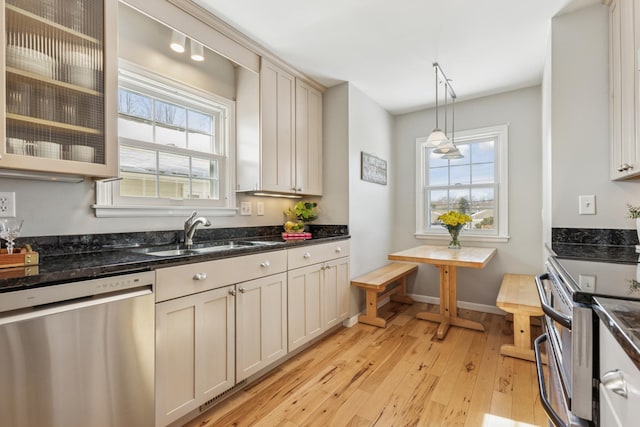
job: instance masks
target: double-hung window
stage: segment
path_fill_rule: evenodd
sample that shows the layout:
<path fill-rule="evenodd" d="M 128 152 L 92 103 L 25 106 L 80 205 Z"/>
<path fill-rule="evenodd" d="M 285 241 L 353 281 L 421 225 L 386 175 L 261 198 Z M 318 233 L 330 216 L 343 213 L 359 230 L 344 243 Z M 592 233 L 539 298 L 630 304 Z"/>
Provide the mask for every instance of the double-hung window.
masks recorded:
<path fill-rule="evenodd" d="M 417 185 L 416 237 L 436 237 L 449 238 L 448 234 L 437 219 L 439 215 L 451 210 L 462 212 L 472 217 L 472 222 L 467 224 L 463 233 L 468 240 L 483 240 L 504 241 L 508 240 L 508 190 L 507 161 L 508 127 L 505 125 L 456 133 L 455 143 L 464 157 L 457 159 L 446 159 L 426 146 L 426 137 L 416 139 Z"/>
<path fill-rule="evenodd" d="M 154 75 L 148 71 L 121 69 L 119 73 L 118 96 L 118 127 L 120 180 L 110 184 L 110 204 L 121 207 L 126 211 L 127 207 L 146 207 L 155 212 L 160 212 L 166 206 L 166 215 L 185 216 L 184 211 L 175 207 L 181 206 L 185 209 L 197 208 L 210 214 L 233 214 L 234 203 L 232 187 L 234 174 L 233 147 L 230 133 L 233 116 L 233 101 Z"/>

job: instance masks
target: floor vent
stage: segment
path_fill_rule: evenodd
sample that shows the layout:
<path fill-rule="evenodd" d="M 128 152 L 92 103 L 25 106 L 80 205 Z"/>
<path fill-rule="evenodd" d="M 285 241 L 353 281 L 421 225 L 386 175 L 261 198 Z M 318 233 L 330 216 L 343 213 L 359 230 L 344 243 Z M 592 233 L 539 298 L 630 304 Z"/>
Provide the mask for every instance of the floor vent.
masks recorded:
<path fill-rule="evenodd" d="M 246 379 L 236 384 L 231 388 L 218 395 L 199 406 L 199 412 L 202 412 L 210 408 L 214 404 L 231 394 L 238 389 L 242 387 L 246 384 L 247 380 Z"/>

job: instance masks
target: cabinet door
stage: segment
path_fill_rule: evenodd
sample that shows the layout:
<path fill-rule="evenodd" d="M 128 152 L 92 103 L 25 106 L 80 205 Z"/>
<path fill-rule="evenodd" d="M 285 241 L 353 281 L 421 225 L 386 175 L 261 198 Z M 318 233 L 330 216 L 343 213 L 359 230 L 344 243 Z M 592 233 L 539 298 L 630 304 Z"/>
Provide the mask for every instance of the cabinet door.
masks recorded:
<path fill-rule="evenodd" d="M 117 143 L 115 94 L 117 83 L 115 42 L 117 35 L 116 27 L 117 1 L 64 0 L 37 1 L 33 0 L 6 0 L 3 7 L 5 28 L 4 67 L 0 77 L 0 85 L 5 91 L 4 108 L 0 113 L 3 124 L 0 128 L 0 167 L 4 168 L 105 177 L 117 176 Z"/>
<path fill-rule="evenodd" d="M 322 195 L 322 158 L 323 154 L 322 127 L 323 123 L 322 106 L 322 93 L 300 80 L 296 80 L 296 112 L 295 191 L 299 193 L 310 195 Z"/>
<path fill-rule="evenodd" d="M 237 285 L 236 304 L 237 321 L 236 340 L 237 355 L 236 364 L 236 373 L 237 381 L 241 381 L 279 359 L 287 354 L 287 278 L 285 273 L 278 274 L 254 280 Z"/>
<path fill-rule="evenodd" d="M 638 67 L 636 53 L 638 43 L 635 26 L 640 24 L 636 16 L 638 12 L 636 5 L 636 0 L 613 0 L 610 5 L 609 19 L 610 33 L 610 132 L 611 155 L 610 174 L 611 179 L 623 179 L 640 174 L 640 168 L 638 144 L 640 134 L 639 123 L 637 114 L 640 113 L 638 87 Z"/>
<path fill-rule="evenodd" d="M 294 113 L 295 99 L 295 80 L 293 76 L 263 60 L 260 75 L 261 111 L 261 188 L 267 191 L 284 192 L 289 193 L 294 191 L 294 152 L 295 135 L 294 131 L 295 123 Z"/>
<path fill-rule="evenodd" d="M 349 308 L 349 289 L 350 285 L 349 266 L 349 258 L 343 258 L 325 263 L 323 273 L 323 284 L 322 288 L 323 294 L 323 324 L 325 329 L 331 328 L 342 321 L 347 317 Z"/>
<path fill-rule="evenodd" d="M 230 287 L 225 287 L 156 304 L 156 426 L 164 426 L 176 420 L 210 399 L 230 388 L 235 384 L 234 371 L 234 298 L 229 294 Z"/>
<path fill-rule="evenodd" d="M 322 275 L 321 264 L 317 264 L 306 267 L 288 271 L 288 337 L 289 351 L 294 350 L 322 333 L 323 329 L 321 306 L 321 291 Z"/>

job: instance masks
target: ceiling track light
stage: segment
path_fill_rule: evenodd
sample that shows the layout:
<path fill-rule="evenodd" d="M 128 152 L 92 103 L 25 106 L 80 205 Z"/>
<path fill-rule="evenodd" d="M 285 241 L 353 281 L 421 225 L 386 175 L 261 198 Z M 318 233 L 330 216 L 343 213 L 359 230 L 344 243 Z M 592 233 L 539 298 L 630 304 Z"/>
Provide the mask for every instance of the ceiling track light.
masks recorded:
<path fill-rule="evenodd" d="M 184 34 L 180 33 L 175 30 L 172 30 L 172 34 L 171 38 L 170 47 L 173 51 L 180 53 L 183 53 L 185 50 L 185 45 L 186 37 Z"/>
<path fill-rule="evenodd" d="M 200 61 L 204 61 L 204 48 L 202 44 L 192 39 L 190 39 L 190 44 L 191 58 L 192 60 L 200 62 Z"/>

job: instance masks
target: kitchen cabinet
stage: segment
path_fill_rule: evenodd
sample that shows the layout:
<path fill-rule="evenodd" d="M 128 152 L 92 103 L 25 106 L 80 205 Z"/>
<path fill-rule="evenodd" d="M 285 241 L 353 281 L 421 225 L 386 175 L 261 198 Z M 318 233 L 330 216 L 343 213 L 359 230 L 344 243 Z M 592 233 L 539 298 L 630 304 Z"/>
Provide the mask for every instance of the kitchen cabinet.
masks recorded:
<path fill-rule="evenodd" d="M 285 272 L 236 285 L 236 380 L 240 381 L 259 371 L 283 357 L 287 355 L 287 276 Z"/>
<path fill-rule="evenodd" d="M 288 262 L 289 266 L 288 279 L 288 330 L 289 352 L 307 343 L 348 317 L 349 274 L 349 243 L 345 241 L 336 242 L 288 250 Z"/>
<path fill-rule="evenodd" d="M 2 9 L 6 44 L 2 50 L 3 71 L 0 76 L 5 98 L 0 111 L 4 125 L 0 129 L 0 168 L 71 174 L 99 177 L 117 176 L 116 104 L 115 100 L 117 83 L 116 22 L 117 1 L 61 0 L 5 0 Z"/>
<path fill-rule="evenodd" d="M 599 350 L 600 368 L 599 372 L 600 382 L 599 386 L 600 408 L 600 425 L 610 427 L 621 427 L 635 425 L 640 417 L 640 371 L 618 343 L 605 324 L 601 320 L 599 324 Z"/>
<path fill-rule="evenodd" d="M 610 0 L 609 5 L 609 42 L 610 68 L 609 72 L 610 104 L 610 178 L 615 180 L 635 177 L 640 174 L 640 122 L 638 114 L 640 114 L 640 88 L 638 77 L 640 66 L 637 55 L 640 44 L 640 24 L 638 0 Z"/>
<path fill-rule="evenodd" d="M 156 275 L 156 426 L 164 426 L 175 421 L 232 387 L 238 382 L 286 354 L 286 281 L 287 251 L 275 251 L 157 269 Z"/>
<path fill-rule="evenodd" d="M 232 293 L 233 285 L 163 302 L 156 305 L 156 426 L 165 426 L 192 411 L 208 400 L 222 393 L 235 385 L 234 369 L 235 311 Z"/>
<path fill-rule="evenodd" d="M 238 145 L 238 164 L 237 179 L 238 191 L 262 191 L 281 194 L 322 195 L 322 93 L 311 85 L 263 58 L 261 64 L 259 89 L 260 97 L 259 113 L 260 117 L 260 147 L 255 145 L 251 125 L 254 112 L 247 104 L 252 80 L 243 74 L 238 75 L 238 88 L 240 107 L 239 117 L 240 123 Z"/>

